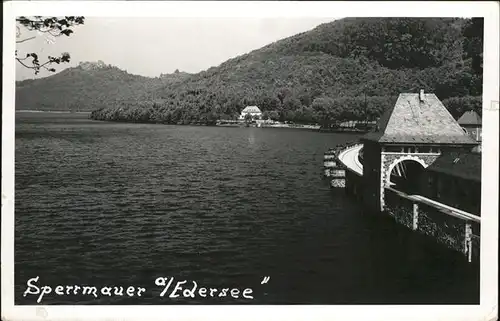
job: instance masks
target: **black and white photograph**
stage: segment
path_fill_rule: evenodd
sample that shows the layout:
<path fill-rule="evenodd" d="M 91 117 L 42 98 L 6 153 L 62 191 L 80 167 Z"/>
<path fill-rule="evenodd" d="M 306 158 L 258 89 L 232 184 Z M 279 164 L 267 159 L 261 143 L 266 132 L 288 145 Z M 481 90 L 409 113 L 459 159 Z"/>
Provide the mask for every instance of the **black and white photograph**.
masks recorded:
<path fill-rule="evenodd" d="M 2 136 L 2 320 L 99 320 L 108 306 L 107 319 L 134 320 L 149 319 L 148 308 L 153 319 L 175 319 L 181 315 L 166 315 L 180 307 L 201 319 L 252 319 L 295 320 L 328 319 L 495 320 L 498 316 L 498 65 L 498 2 L 433 3 L 388 3 L 182 1 L 178 2 L 88 1 L 4 2 L 4 27 Z M 263 308 L 276 308 L 275 314 L 263 313 Z"/>

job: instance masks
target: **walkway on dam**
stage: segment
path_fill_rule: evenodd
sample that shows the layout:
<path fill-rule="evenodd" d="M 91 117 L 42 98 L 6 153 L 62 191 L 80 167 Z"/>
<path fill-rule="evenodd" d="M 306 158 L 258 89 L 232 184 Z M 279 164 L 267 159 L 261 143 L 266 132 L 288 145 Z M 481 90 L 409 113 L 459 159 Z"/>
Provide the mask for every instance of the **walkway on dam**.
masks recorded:
<path fill-rule="evenodd" d="M 468 221 L 480 222 L 480 217 L 462 210 L 455 208 L 420 195 L 408 195 L 405 193 L 390 187 L 385 187 L 397 193 L 401 196 L 411 200 L 420 202 L 433 207 L 446 214 Z M 338 159 L 351 171 L 361 176 L 363 175 L 363 167 L 358 158 L 359 153 L 363 146 L 362 144 L 358 144 L 344 150 L 338 155 Z"/>
<path fill-rule="evenodd" d="M 348 169 L 354 172 L 359 175 L 363 175 L 363 167 L 358 158 L 359 153 L 363 146 L 362 144 L 358 144 L 343 151 L 339 153 L 338 158 Z"/>

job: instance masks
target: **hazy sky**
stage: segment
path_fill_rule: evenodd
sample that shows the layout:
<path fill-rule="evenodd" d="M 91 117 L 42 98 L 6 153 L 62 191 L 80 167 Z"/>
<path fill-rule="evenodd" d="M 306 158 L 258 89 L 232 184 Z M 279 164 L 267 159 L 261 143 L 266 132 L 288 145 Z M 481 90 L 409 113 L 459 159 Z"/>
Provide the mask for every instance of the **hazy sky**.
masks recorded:
<path fill-rule="evenodd" d="M 112 64 L 131 73 L 148 76 L 158 76 L 162 73 L 171 73 L 176 69 L 192 73 L 201 71 L 220 64 L 226 60 L 259 48 L 277 40 L 309 30 L 323 23 L 332 21 L 337 18 L 206 18 L 107 18 L 87 17 L 84 25 L 74 28 L 74 32 L 70 37 L 62 36 L 55 38 L 55 43 L 49 43 L 44 35 L 35 34 L 37 38 L 16 45 L 20 56 L 28 52 L 38 52 L 41 62 L 49 55 L 55 56 L 68 51 L 71 55 L 71 64 L 55 65 L 57 72 L 70 66 L 75 66 L 82 61 L 94 61 L 101 60 L 107 64 Z M 33 71 L 16 64 L 16 80 L 35 78 Z M 19 40 L 33 36 L 22 28 Z M 52 73 L 42 71 L 36 78 L 46 76 Z"/>

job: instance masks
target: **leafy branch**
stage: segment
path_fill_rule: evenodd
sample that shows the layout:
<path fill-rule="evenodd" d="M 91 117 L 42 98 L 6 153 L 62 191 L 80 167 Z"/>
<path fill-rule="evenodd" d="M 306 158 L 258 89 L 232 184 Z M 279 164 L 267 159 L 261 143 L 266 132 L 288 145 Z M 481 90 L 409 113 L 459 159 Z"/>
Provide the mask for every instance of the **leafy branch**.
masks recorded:
<path fill-rule="evenodd" d="M 18 25 L 22 26 L 29 31 L 36 31 L 39 33 L 46 33 L 53 37 L 58 37 L 63 35 L 70 36 L 73 32 L 72 28 L 76 26 L 84 24 L 85 18 L 81 16 L 49 17 L 36 16 L 32 17 L 21 16 L 16 19 Z M 37 53 L 27 53 L 25 58 L 20 58 L 16 50 L 15 58 L 23 67 L 34 70 L 34 74 L 38 74 L 42 68 L 50 72 L 56 72 L 54 68 L 47 67 L 52 64 L 68 63 L 70 61 L 70 57 L 69 53 L 63 53 L 58 57 L 48 56 L 47 62 L 40 63 Z M 36 36 L 17 40 L 16 43 L 22 43 L 36 38 Z M 17 28 L 17 38 L 19 38 L 21 34 L 19 26 Z M 31 57 L 31 61 L 27 59 Z"/>
<path fill-rule="evenodd" d="M 54 63 L 58 64 L 62 63 L 66 63 L 70 61 L 70 57 L 69 53 L 63 53 L 60 57 L 56 57 L 48 56 L 48 61 L 42 64 L 41 65 L 38 59 L 38 55 L 35 53 L 28 53 L 25 58 L 21 58 L 17 57 L 17 50 L 16 53 L 16 59 L 20 64 L 29 69 L 33 69 L 37 75 L 42 67 L 43 68 L 50 72 L 54 72 L 57 71 L 53 68 L 49 68 L 46 66 Z M 28 58 L 32 58 L 30 64 L 26 64 L 25 62 Z"/>

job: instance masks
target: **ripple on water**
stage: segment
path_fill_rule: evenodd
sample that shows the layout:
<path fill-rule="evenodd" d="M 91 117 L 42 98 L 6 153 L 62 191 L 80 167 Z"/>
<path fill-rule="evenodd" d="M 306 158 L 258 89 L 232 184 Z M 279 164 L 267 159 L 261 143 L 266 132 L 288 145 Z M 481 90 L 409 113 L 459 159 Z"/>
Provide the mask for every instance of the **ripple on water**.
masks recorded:
<path fill-rule="evenodd" d="M 323 152 L 335 144 L 353 140 L 352 136 L 302 131 L 244 128 L 227 128 L 105 123 L 70 118 L 77 116 L 61 115 L 39 119 L 32 115 L 16 120 L 16 175 L 15 216 L 16 304 L 33 303 L 22 295 L 27 279 L 39 275 L 44 283 L 55 285 L 66 282 L 84 284 L 135 284 L 152 288 L 156 276 L 177 276 L 211 285 L 254 286 L 256 293 L 255 303 L 265 304 L 282 303 L 414 303 L 473 302 L 478 300 L 478 283 L 474 281 L 458 290 L 451 284 L 462 284 L 464 277 L 475 281 L 476 273 L 449 252 L 440 250 L 396 225 L 367 218 L 353 201 L 332 192 L 321 178 Z M 105 298 L 89 302 L 87 298 L 78 298 L 79 302 L 97 304 L 131 304 L 130 300 Z M 140 304 L 170 304 L 149 294 Z M 75 298 L 50 297 L 46 303 L 74 303 Z M 260 281 L 268 274 L 271 279 L 265 291 L 259 288 Z"/>

